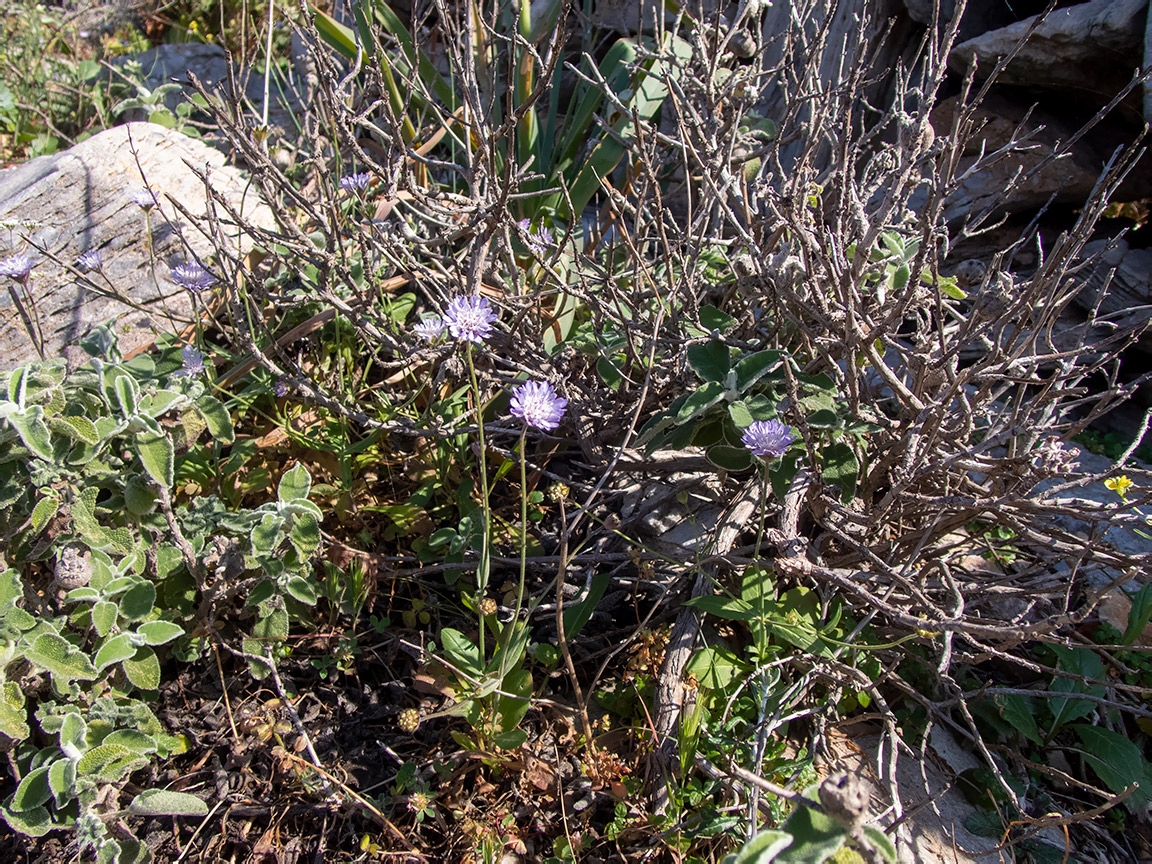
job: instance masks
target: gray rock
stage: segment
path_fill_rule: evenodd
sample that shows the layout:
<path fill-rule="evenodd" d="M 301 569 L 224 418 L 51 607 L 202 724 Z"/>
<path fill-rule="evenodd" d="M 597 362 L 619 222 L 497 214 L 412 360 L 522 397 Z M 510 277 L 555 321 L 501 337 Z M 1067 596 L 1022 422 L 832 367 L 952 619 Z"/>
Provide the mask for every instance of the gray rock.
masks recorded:
<path fill-rule="evenodd" d="M 1147 69 L 1152 65 L 1152 13 L 1147 18 L 1144 40 L 1143 63 L 1142 68 Z M 1152 81 L 1144 81 L 1144 92 L 1143 111 L 1145 122 L 1152 124 Z"/>
<path fill-rule="evenodd" d="M 1064 490 L 1054 494 L 1041 494 L 1074 478 L 1100 474 L 1109 470 L 1113 464 L 1109 458 L 1080 449 L 1076 457 L 1076 464 L 1071 475 L 1058 481 L 1045 481 L 1037 485 L 1034 494 L 1081 512 L 1085 518 L 1078 518 L 1070 513 L 1053 516 L 1053 522 L 1064 531 L 1082 537 L 1090 537 L 1096 534 L 1096 542 L 1110 548 L 1123 555 L 1136 557 L 1152 555 L 1152 540 L 1140 533 L 1152 534 L 1147 526 L 1152 523 L 1152 507 L 1120 509 L 1120 499 L 1116 493 L 1108 489 L 1102 481 Z M 1144 476 L 1149 476 L 1149 466 L 1137 465 L 1133 460 L 1126 464 L 1133 475 L 1142 468 Z M 1108 525 L 1102 532 L 1098 526 L 1102 523 Z M 1139 490 L 1133 489 L 1131 494 L 1136 494 Z"/>
<path fill-rule="evenodd" d="M 59 356 L 93 325 L 114 321 L 125 355 L 148 346 L 160 331 L 178 332 L 192 323 L 190 295 L 169 281 L 170 269 L 192 258 L 207 264 L 213 248 L 197 226 L 178 213 L 172 202 L 177 201 L 200 223 L 207 211 L 204 182 L 188 167 L 210 168 L 210 185 L 253 224 L 271 228 L 275 219 L 237 169 L 225 166 L 225 156 L 199 141 L 154 124 L 136 123 L 107 130 L 61 153 L 40 157 L 0 171 L 0 221 L 11 227 L 0 232 L 0 257 L 26 251 L 38 262 L 32 274 L 30 307 L 37 312 L 48 358 Z M 0 287 L 0 369 L 8 369 L 36 357 L 36 351 L 5 285 Z M 159 195 L 159 205 L 149 216 L 156 264 L 151 266 L 144 212 L 130 196 L 147 181 Z M 95 273 L 87 286 L 72 265 L 78 255 L 89 250 L 100 250 L 108 282 Z M 223 234 L 237 238 L 225 215 L 217 208 Z M 243 236 L 239 241 L 242 251 L 251 245 Z"/>
<path fill-rule="evenodd" d="M 165 84 L 177 83 L 182 89 L 169 92 L 164 99 L 166 108 L 174 114 L 179 103 L 189 100 L 195 91 L 188 76 L 191 72 L 204 86 L 207 91 L 229 103 L 232 99 L 232 83 L 234 79 L 246 113 L 256 125 L 262 120 L 264 100 L 264 77 L 250 69 L 243 69 L 230 61 L 221 46 L 203 43 L 179 43 L 164 45 L 117 61 L 118 65 L 133 60 L 139 63 L 144 75 L 143 86 L 153 91 Z M 293 86 L 274 74 L 269 82 L 269 125 L 290 137 L 295 137 L 297 122 L 295 118 L 303 114 L 302 99 Z M 124 117 L 131 121 L 148 120 L 148 110 L 132 108 Z M 210 143 L 216 144 L 218 140 L 209 134 Z"/>
<path fill-rule="evenodd" d="M 1075 133 L 1057 118 L 1038 110 L 1030 114 L 1007 99 L 990 96 L 976 109 L 974 117 L 976 125 L 960 160 L 957 175 L 962 176 L 980 159 L 1010 144 L 1014 139 L 1020 143 L 996 160 L 986 159 L 986 165 L 963 179 L 949 197 L 945 209 L 946 219 L 953 221 L 999 203 L 1007 211 L 1034 209 L 1054 199 L 1058 203 L 1083 203 L 1094 188 L 1102 167 L 1096 154 L 1081 140 L 1070 152 L 1038 167 Z M 952 130 L 954 114 L 960 104 L 959 96 L 941 101 L 931 112 L 931 122 L 937 136 L 948 136 Z M 1007 191 L 1017 174 L 1021 179 L 1038 168 L 1032 176 Z M 910 206 L 916 207 L 915 197 Z M 1024 124 L 1019 135 L 1015 133 Z"/>
<path fill-rule="evenodd" d="M 1148 328 L 1152 323 L 1152 249 L 1131 249 L 1125 239 L 1121 238 L 1113 241 L 1101 240 L 1086 244 L 1082 254 L 1085 259 L 1097 257 L 1097 265 L 1085 280 L 1083 288 L 1075 298 L 1075 304 L 1084 310 L 1094 310 L 1097 318 L 1107 318 L 1112 326 L 1120 328 Z M 1136 345 L 1143 352 L 1152 353 L 1152 331 L 1145 329 Z"/>
<path fill-rule="evenodd" d="M 596 0 L 590 20 L 597 26 L 624 34 L 650 33 L 655 30 L 656 16 L 655 10 L 659 5 L 650 0 Z M 701 11 L 705 16 L 714 13 L 718 5 L 717 0 L 703 0 L 699 5 L 694 3 L 691 8 L 693 15 Z M 664 11 L 665 24 L 671 24 L 676 16 L 669 10 Z"/>
<path fill-rule="evenodd" d="M 970 0 L 965 3 L 955 42 L 959 44 L 991 30 L 995 30 L 1016 22 L 1018 18 L 1009 5 L 1001 0 Z M 903 0 L 910 18 L 920 24 L 927 26 L 931 25 L 934 7 L 938 0 Z M 942 34 L 955 15 L 956 0 L 939 0 L 938 32 Z"/>
<path fill-rule="evenodd" d="M 1101 105 L 1124 85 L 1141 62 L 1147 0 L 1094 0 L 1087 3 L 1055 10 L 1042 22 L 997 80 L 1001 84 L 1017 84 L 1032 87 L 1065 87 L 1081 93 L 1086 89 L 1101 95 Z M 1035 16 L 986 33 L 955 46 L 949 57 L 949 67 L 962 74 L 975 61 L 978 79 L 987 77 L 1000 59 L 1010 54 L 1035 20 Z"/>

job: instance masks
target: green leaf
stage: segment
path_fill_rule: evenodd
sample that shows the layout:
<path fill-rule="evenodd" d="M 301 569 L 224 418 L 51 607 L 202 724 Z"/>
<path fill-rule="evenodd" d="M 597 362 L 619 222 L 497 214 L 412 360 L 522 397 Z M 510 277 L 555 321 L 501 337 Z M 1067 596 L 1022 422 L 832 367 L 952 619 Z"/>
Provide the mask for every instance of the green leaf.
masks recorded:
<path fill-rule="evenodd" d="M 57 809 L 61 808 L 70 800 L 76 796 L 76 763 L 71 759 L 58 759 L 49 766 L 49 784 Z"/>
<path fill-rule="evenodd" d="M 0 732 L 17 741 L 22 741 L 28 738 L 31 731 L 27 721 L 27 712 L 25 708 L 25 697 L 17 681 L 5 681 L 0 689 Z"/>
<path fill-rule="evenodd" d="M 23 586 L 18 570 L 10 569 L 0 572 L 0 615 L 2 615 L 17 602 L 23 599 Z"/>
<path fill-rule="evenodd" d="M 1127 624 L 1120 641 L 1126 645 L 1130 645 L 1142 632 L 1152 618 L 1152 584 L 1145 584 L 1134 594 L 1130 596 L 1131 605 Z"/>
<path fill-rule="evenodd" d="M 1005 721 L 1018 732 L 1029 740 L 1038 745 L 1043 743 L 1034 715 L 1034 707 L 1031 700 L 1017 694 L 993 694 L 993 701 Z"/>
<path fill-rule="evenodd" d="M 754 419 L 746 403 L 742 400 L 732 402 L 728 406 L 729 415 L 737 429 L 744 429 L 753 423 Z"/>
<path fill-rule="evenodd" d="M 756 617 L 755 611 L 751 605 L 740 599 L 722 597 L 714 595 L 707 595 L 689 599 L 682 605 L 700 609 L 706 613 L 725 620 L 749 621 Z"/>
<path fill-rule="evenodd" d="M 281 537 L 281 530 L 284 524 L 283 518 L 274 513 L 265 513 L 260 523 L 253 527 L 250 536 L 253 554 L 258 557 L 265 557 L 271 555 L 279 545 Z"/>
<path fill-rule="evenodd" d="M 492 736 L 493 743 L 499 748 L 505 750 L 515 750 L 524 744 L 527 740 L 527 732 L 522 729 L 513 729 L 508 731 L 499 732 Z"/>
<path fill-rule="evenodd" d="M 826 446 L 822 452 L 824 465 L 822 473 L 825 482 L 839 487 L 841 491 L 841 500 L 846 502 L 851 500 L 854 496 L 859 469 L 859 465 L 853 450 L 848 444 L 840 442 Z"/>
<path fill-rule="evenodd" d="M 86 417 L 77 415 L 78 416 L 56 416 L 51 418 L 49 422 L 52 429 L 88 445 L 95 445 L 99 443 L 100 439 L 97 429 L 94 423 Z"/>
<path fill-rule="evenodd" d="M 120 633 L 105 642 L 97 652 L 94 661 L 98 671 L 102 671 L 109 666 L 132 658 L 136 652 L 136 648 L 132 643 L 129 633 Z"/>
<path fill-rule="evenodd" d="M 154 646 L 165 644 L 184 634 L 184 629 L 177 624 L 166 621 L 158 620 L 141 624 L 136 631 L 139 636 L 143 638 L 146 644 Z"/>
<path fill-rule="evenodd" d="M 904 288 L 907 284 L 911 275 L 908 265 L 900 265 L 893 273 L 891 277 L 891 284 L 894 291 L 898 291 Z"/>
<path fill-rule="evenodd" d="M 730 649 L 721 645 L 707 647 L 696 652 L 685 668 L 686 674 L 690 675 L 703 687 L 710 690 L 723 690 L 736 679 L 746 677 L 751 671 L 751 667 Z"/>
<path fill-rule="evenodd" d="M 466 673 L 474 678 L 480 678 L 483 672 L 478 647 L 459 631 L 452 628 L 443 628 L 441 632 L 441 644 L 450 661 Z"/>
<path fill-rule="evenodd" d="M 780 366 L 781 352 L 776 350 L 765 350 L 744 357 L 734 367 L 736 374 L 738 392 L 743 394 L 752 386 L 773 372 Z"/>
<path fill-rule="evenodd" d="M 706 330 L 724 332 L 730 329 L 737 323 L 736 319 L 715 307 L 710 305 L 699 306 L 699 316 L 701 324 Z"/>
<path fill-rule="evenodd" d="M 883 831 L 872 825 L 864 825 L 863 831 L 867 844 L 889 864 L 897 864 L 898 859 L 894 843 Z"/>
<path fill-rule="evenodd" d="M 41 633 L 26 653 L 26 658 L 29 662 L 50 672 L 66 680 L 94 680 L 97 673 L 91 661 L 82 653 L 61 637 L 53 633 Z"/>
<path fill-rule="evenodd" d="M 123 492 L 125 505 L 128 511 L 134 516 L 140 517 L 151 513 L 155 507 L 157 494 L 152 484 L 142 474 L 134 474 L 127 479 Z"/>
<path fill-rule="evenodd" d="M 510 671 L 503 679 L 501 691 L 510 695 L 501 695 L 496 702 L 496 727 L 498 731 L 506 733 L 516 730 L 530 706 L 533 693 L 533 683 L 530 671 L 521 667 Z"/>
<path fill-rule="evenodd" d="M 709 462 L 721 469 L 732 472 L 738 472 L 746 470 L 752 465 L 752 456 L 746 448 L 719 444 L 707 449 L 705 455 Z"/>
<path fill-rule="evenodd" d="M 285 588 L 288 594 L 298 601 L 306 605 L 311 606 L 315 605 L 317 601 L 317 593 L 311 582 L 306 578 L 298 576 L 292 576 L 285 582 Z"/>
<path fill-rule="evenodd" d="M 6 804 L 0 813 L 13 831 L 32 837 L 40 837 L 57 827 L 53 822 L 49 811 L 43 806 L 24 812 L 14 811 Z"/>
<path fill-rule="evenodd" d="M 723 399 L 725 391 L 723 384 L 716 382 L 707 382 L 701 386 L 687 397 L 678 410 L 675 418 L 677 424 L 684 424 L 702 414 Z"/>
<path fill-rule="evenodd" d="M 174 449 L 171 439 L 166 435 L 154 435 L 145 433 L 137 436 L 135 440 L 135 447 L 143 466 L 154 482 L 166 489 L 173 485 L 174 460 Z"/>
<path fill-rule="evenodd" d="M 141 401 L 139 407 L 140 413 L 153 418 L 159 417 L 168 411 L 176 403 L 185 399 L 184 395 L 176 391 L 161 389 L 150 395 L 144 397 Z"/>
<path fill-rule="evenodd" d="M 252 638 L 243 641 L 243 649 L 246 653 L 254 655 L 258 658 L 262 657 L 279 642 L 287 637 L 289 626 L 287 611 L 282 607 L 270 609 L 253 627 Z M 250 672 L 257 681 L 271 673 L 271 667 L 264 660 L 248 658 Z"/>
<path fill-rule="evenodd" d="M 119 602 L 119 613 L 130 621 L 141 621 L 151 614 L 156 598 L 155 586 L 150 582 L 141 580 L 137 582 L 123 594 Z"/>
<path fill-rule="evenodd" d="M 24 776 L 17 788 L 10 802 L 10 807 L 17 812 L 25 812 L 39 807 L 47 802 L 51 796 L 51 791 L 48 778 L 49 766 L 42 766 L 31 771 Z"/>
<path fill-rule="evenodd" d="M 195 403 L 196 410 L 204 420 L 213 439 L 224 444 L 232 444 L 235 439 L 235 433 L 230 414 L 221 402 L 213 396 L 205 394 L 198 398 Z"/>
<path fill-rule="evenodd" d="M 723 860 L 723 864 L 770 864 L 776 859 L 780 852 L 792 844 L 794 839 L 791 834 L 777 829 L 768 829 L 760 832 L 744 844 L 736 853 L 726 856 Z"/>
<path fill-rule="evenodd" d="M 60 748 L 65 749 L 70 745 L 78 750 L 86 748 L 87 723 L 78 713 L 69 713 L 63 718 L 59 732 Z"/>
<path fill-rule="evenodd" d="M 1134 783 L 1139 784 L 1139 788 L 1124 802 L 1127 809 L 1134 814 L 1143 814 L 1152 799 L 1152 768 L 1144 757 L 1141 747 L 1124 735 L 1103 727 L 1086 724 L 1075 724 L 1067 728 L 1075 731 L 1085 748 L 1084 757 L 1107 787 L 1116 794 Z"/>
<path fill-rule="evenodd" d="M 38 500 L 30 517 L 31 527 L 34 534 L 38 534 L 56 514 L 59 507 L 59 503 L 58 499 L 51 495 L 46 495 Z"/>
<path fill-rule="evenodd" d="M 285 503 L 298 499 L 307 499 L 311 488 L 311 476 L 306 467 L 298 461 L 288 470 L 282 476 L 278 486 L 278 498 L 280 502 Z"/>
<path fill-rule="evenodd" d="M 78 761 L 78 771 L 82 776 L 97 773 L 107 764 L 116 760 L 132 755 L 132 751 L 122 746 L 116 745 L 105 745 L 101 744 L 91 749 Z"/>
<path fill-rule="evenodd" d="M 137 650 L 133 658 L 122 661 L 122 667 L 129 681 L 138 688 L 145 690 L 154 690 L 158 688 L 160 681 L 160 667 L 158 659 L 154 651 L 150 647 L 141 646 Z"/>
<path fill-rule="evenodd" d="M 310 513 L 296 518 L 289 533 L 289 539 L 301 558 L 306 560 L 318 547 L 321 539 L 320 528 L 316 519 Z"/>
<path fill-rule="evenodd" d="M 786 832 L 792 835 L 794 842 L 774 859 L 777 864 L 821 864 L 841 848 L 847 838 L 844 828 L 828 816 L 813 811 L 806 807 L 800 806 L 790 816 L 783 827 Z M 814 786 L 805 797 L 811 797 L 816 791 Z"/>
<path fill-rule="evenodd" d="M 721 339 L 711 339 L 707 343 L 690 345 L 687 350 L 688 363 L 701 379 L 702 381 L 724 383 L 731 368 L 731 353 L 729 348 Z"/>
<path fill-rule="evenodd" d="M 593 574 L 587 596 L 578 603 L 565 607 L 563 614 L 565 637 L 569 642 L 579 634 L 587 623 L 595 609 L 603 597 L 612 580 L 612 574 L 610 570 L 597 569 Z"/>
<path fill-rule="evenodd" d="M 106 736 L 101 743 L 118 745 L 140 754 L 151 754 L 157 751 L 156 743 L 152 737 L 136 729 L 119 729 Z"/>
<path fill-rule="evenodd" d="M 114 395 L 124 419 L 130 419 L 136 415 L 139 401 L 139 394 L 135 383 L 130 375 L 121 373 L 114 379 L 113 388 Z"/>
<path fill-rule="evenodd" d="M 152 789 L 143 792 L 136 796 L 128 807 L 131 813 L 144 816 L 207 816 L 209 809 L 203 800 L 192 794 L 168 790 Z"/>
<path fill-rule="evenodd" d="M 49 430 L 43 419 L 43 410 L 40 405 L 36 405 L 24 411 L 12 414 L 7 417 L 8 423 L 15 429 L 24 445 L 28 450 L 46 461 L 53 461 L 54 455 L 52 450 L 51 437 Z"/>

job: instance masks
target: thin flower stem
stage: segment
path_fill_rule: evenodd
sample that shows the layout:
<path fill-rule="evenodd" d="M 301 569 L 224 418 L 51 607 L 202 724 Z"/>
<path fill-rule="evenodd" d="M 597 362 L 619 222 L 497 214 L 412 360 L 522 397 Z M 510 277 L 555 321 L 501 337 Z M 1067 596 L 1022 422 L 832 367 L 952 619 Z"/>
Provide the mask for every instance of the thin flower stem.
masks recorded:
<path fill-rule="evenodd" d="M 481 489 L 482 541 L 480 560 L 477 572 L 477 604 L 486 596 L 490 572 L 490 502 L 486 463 L 485 436 L 483 417 L 483 405 L 472 355 L 472 344 L 467 342 L 465 349 L 465 355 L 468 367 L 470 382 L 476 401 Z M 485 628 L 482 615 L 480 616 L 478 637 L 480 657 L 485 658 Z"/>
<path fill-rule="evenodd" d="M 765 515 L 767 493 L 770 483 L 768 463 L 764 462 L 762 466 L 762 478 L 758 511 L 757 530 L 757 535 L 751 558 L 755 563 L 749 565 L 760 569 L 761 565 L 759 561 L 761 545 L 764 537 L 766 516 Z M 765 616 L 764 578 L 758 572 L 756 580 L 757 588 L 756 611 L 760 625 L 757 643 L 762 643 L 763 635 L 766 631 Z"/>
<path fill-rule="evenodd" d="M 516 628 L 519 624 L 520 615 L 523 603 L 526 579 L 527 515 L 526 458 L 525 452 L 527 427 L 525 426 L 521 432 L 519 446 L 520 480 L 521 488 L 520 567 L 514 615 L 508 625 L 507 637 L 503 641 L 507 644 L 511 643 Z M 507 673 L 509 662 L 517 662 L 519 658 L 513 658 L 505 651 L 500 670 L 501 681 Z"/>

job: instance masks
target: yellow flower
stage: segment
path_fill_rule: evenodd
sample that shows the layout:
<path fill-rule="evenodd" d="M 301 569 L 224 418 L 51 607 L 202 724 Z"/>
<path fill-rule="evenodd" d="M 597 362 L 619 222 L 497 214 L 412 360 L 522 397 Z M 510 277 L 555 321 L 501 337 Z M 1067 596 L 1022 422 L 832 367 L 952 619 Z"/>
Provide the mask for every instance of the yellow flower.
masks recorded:
<path fill-rule="evenodd" d="M 1117 477 L 1105 480 L 1105 486 L 1110 490 L 1118 494 L 1122 500 L 1126 500 L 1128 491 L 1134 483 L 1125 475 L 1121 475 Z"/>

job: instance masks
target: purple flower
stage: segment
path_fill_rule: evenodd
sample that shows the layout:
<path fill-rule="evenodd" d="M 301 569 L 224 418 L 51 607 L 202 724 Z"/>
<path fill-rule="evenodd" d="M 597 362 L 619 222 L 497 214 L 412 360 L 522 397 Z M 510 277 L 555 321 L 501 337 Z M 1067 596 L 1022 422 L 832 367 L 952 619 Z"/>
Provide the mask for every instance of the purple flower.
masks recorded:
<path fill-rule="evenodd" d="M 156 193 L 147 187 L 142 187 L 132 192 L 131 197 L 132 201 L 147 212 L 155 208 L 159 203 Z"/>
<path fill-rule="evenodd" d="M 457 297 L 451 300 L 445 313 L 444 320 L 454 338 L 466 340 L 481 345 L 489 337 L 493 322 L 499 319 L 486 297 Z"/>
<path fill-rule="evenodd" d="M 530 381 L 516 388 L 513 392 L 510 409 L 511 413 L 529 426 L 546 431 L 550 431 L 556 428 L 563 417 L 568 401 L 557 394 L 550 383 Z"/>
<path fill-rule="evenodd" d="M 182 368 L 174 373 L 174 377 L 194 377 L 202 374 L 205 370 L 205 363 L 203 354 L 195 347 L 191 345 L 187 345 L 182 348 L 181 353 L 183 364 Z"/>
<path fill-rule="evenodd" d="M 440 316 L 431 316 L 423 318 L 412 326 L 413 332 L 422 339 L 429 342 L 434 341 L 444 334 L 446 323 Z"/>
<path fill-rule="evenodd" d="M 524 219 L 517 223 L 518 227 L 523 231 L 526 236 L 526 241 L 530 249 L 538 255 L 542 254 L 554 241 L 553 235 L 549 229 L 542 225 L 538 227 L 535 231 L 531 230 L 531 225 L 529 219 Z"/>
<path fill-rule="evenodd" d="M 798 437 L 792 433 L 787 425 L 778 420 L 773 419 L 768 421 L 755 421 L 745 429 L 741 440 L 744 446 L 755 455 L 770 460 L 778 459 Z"/>
<path fill-rule="evenodd" d="M 171 278 L 174 283 L 194 293 L 198 293 L 214 284 L 216 278 L 199 264 L 195 262 L 189 262 L 172 269 Z"/>
<path fill-rule="evenodd" d="M 76 258 L 75 265 L 78 269 L 85 273 L 95 271 L 100 271 L 102 268 L 102 253 L 97 249 L 92 249 L 83 253 Z"/>
<path fill-rule="evenodd" d="M 26 285 L 35 262 L 30 256 L 24 253 L 18 253 L 0 261 L 0 276 L 7 276 L 22 284 Z"/>
<path fill-rule="evenodd" d="M 273 393 L 278 398 L 282 398 L 287 395 L 290 389 L 288 383 L 282 380 L 277 380 L 273 387 Z"/>
<path fill-rule="evenodd" d="M 339 188 L 352 192 L 361 191 L 367 188 L 371 178 L 371 173 L 363 172 L 365 173 L 355 173 L 342 177 L 339 182 Z"/>

